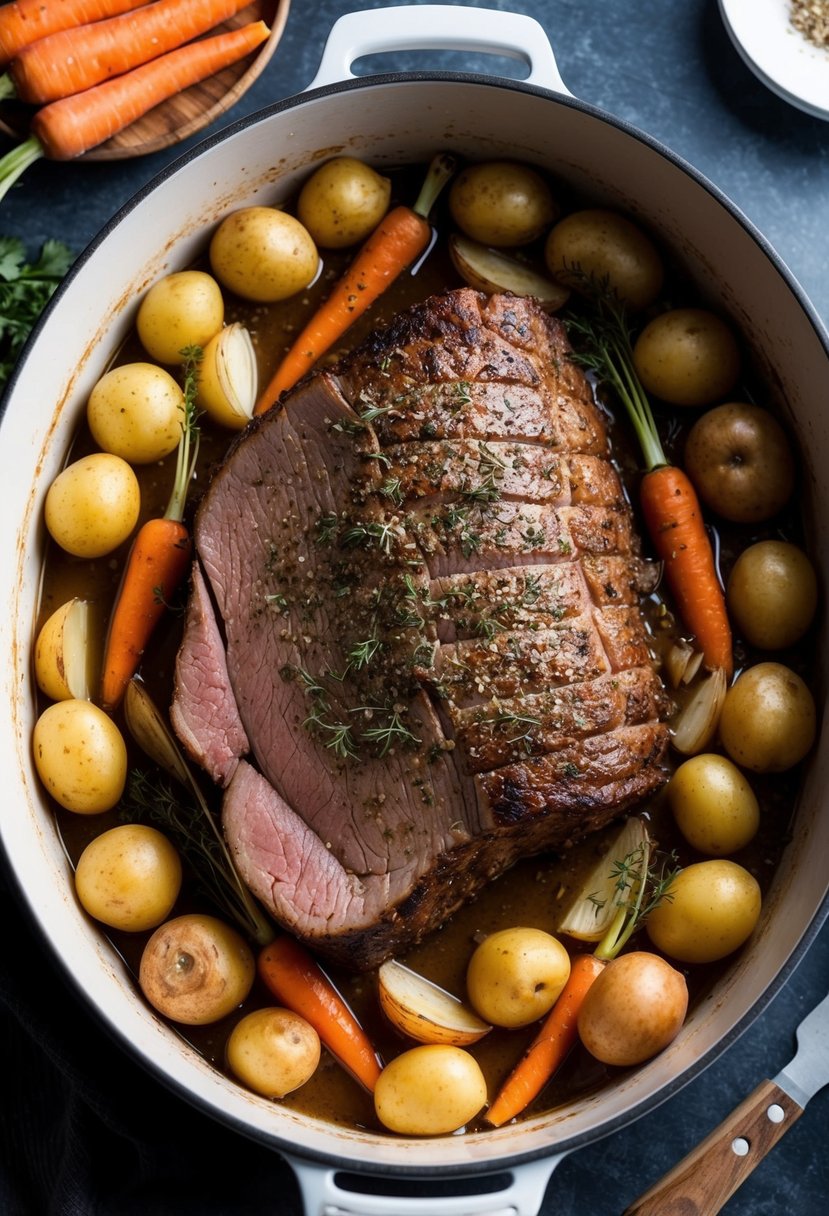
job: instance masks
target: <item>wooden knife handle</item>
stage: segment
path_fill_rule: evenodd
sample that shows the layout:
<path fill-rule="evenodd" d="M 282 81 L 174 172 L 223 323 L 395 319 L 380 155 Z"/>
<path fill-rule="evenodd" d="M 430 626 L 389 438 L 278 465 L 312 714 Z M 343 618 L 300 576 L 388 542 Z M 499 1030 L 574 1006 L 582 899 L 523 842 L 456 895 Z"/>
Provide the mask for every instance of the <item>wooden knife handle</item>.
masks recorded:
<path fill-rule="evenodd" d="M 762 1082 L 728 1117 L 679 1163 L 625 1210 L 624 1216 L 714 1216 L 793 1123 L 803 1112 L 803 1108 L 773 1082 L 768 1080 Z"/>

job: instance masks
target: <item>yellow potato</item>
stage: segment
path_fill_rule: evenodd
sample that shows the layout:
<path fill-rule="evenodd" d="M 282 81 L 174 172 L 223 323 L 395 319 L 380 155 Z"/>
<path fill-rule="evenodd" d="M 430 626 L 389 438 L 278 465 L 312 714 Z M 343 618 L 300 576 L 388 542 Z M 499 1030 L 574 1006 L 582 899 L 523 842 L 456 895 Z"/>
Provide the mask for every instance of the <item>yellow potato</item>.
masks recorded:
<path fill-rule="evenodd" d="M 48 791 L 64 808 L 79 814 L 96 814 L 109 810 L 117 804 L 123 791 L 127 773 L 127 750 L 119 729 L 108 715 L 89 701 L 73 699 L 57 702 L 46 709 L 35 724 L 33 735 L 34 766 Z"/>
<path fill-rule="evenodd" d="M 723 856 L 736 852 L 747 845 L 757 832 L 760 820 L 758 800 L 746 777 L 728 758 L 715 753 L 703 753 L 690 758 L 678 767 L 667 786 L 667 800 L 679 828 L 686 840 L 701 853 L 711 856 Z"/>
<path fill-rule="evenodd" d="M 143 298 L 137 315 L 136 326 L 141 343 L 151 358 L 166 364 L 181 364 L 185 358 L 182 352 L 190 346 L 203 346 L 221 329 L 224 318 L 224 303 L 220 286 L 212 276 L 203 271 L 188 270 L 170 274 L 152 286 Z"/>
<path fill-rule="evenodd" d="M 93 388 L 87 404 L 87 420 L 93 437 L 100 448 L 133 464 L 144 464 L 161 460 L 177 447 L 185 417 L 185 402 L 183 390 L 167 371 L 151 363 L 135 362 L 113 368 L 102 377 Z"/>
<path fill-rule="evenodd" d="M 750 546 L 739 555 L 727 582 L 727 604 L 736 627 L 749 644 L 763 650 L 777 650 L 792 646 L 800 640 L 811 625 L 817 608 L 818 592 L 815 569 L 806 554 L 795 545 L 781 540 L 764 540 Z"/>
<path fill-rule="evenodd" d="M 734 386 L 740 373 L 741 361 L 736 339 L 730 328 L 715 314 L 700 308 L 679 308 L 660 314 L 645 326 L 635 343 L 633 351 L 634 366 L 646 391 L 672 404 L 690 406 L 707 405 L 725 397 Z"/>
<path fill-rule="evenodd" d="M 420 1045 L 400 1054 L 384 1068 L 377 1082 L 374 1095 L 376 1113 L 383 1125 L 391 1130 L 404 1135 L 435 1135 L 448 1134 L 462 1128 L 480 1111 L 487 1099 L 486 1083 L 477 1060 L 463 1048 L 445 1045 Z"/>
<path fill-rule="evenodd" d="M 53 701 L 76 699 L 89 700 L 95 685 L 100 664 L 100 632 L 93 618 L 92 603 L 76 597 L 66 602 L 53 612 L 41 627 L 36 641 L 34 658 L 36 680 L 41 691 Z"/>
<path fill-rule="evenodd" d="M 613 211 L 596 208 L 573 212 L 557 222 L 551 230 L 545 243 L 545 256 L 547 267 L 557 280 L 581 294 L 590 295 L 596 284 L 605 285 L 630 307 L 640 309 L 653 302 L 661 290 L 664 274 L 661 258 L 653 244 L 643 231 L 623 215 Z"/>
<path fill-rule="evenodd" d="M 50 534 L 60 547 L 77 557 L 94 558 L 107 555 L 128 539 L 137 522 L 140 508 L 140 489 L 134 470 L 120 457 L 106 453 L 93 453 L 67 466 L 56 478 L 48 490 L 45 502 L 45 523 Z"/>
<path fill-rule="evenodd" d="M 297 203 L 297 215 L 319 247 L 331 249 L 344 248 L 365 240 L 378 225 L 388 209 L 392 183 L 366 163 L 351 157 L 338 157 L 329 161 L 314 172 L 302 188 Z"/>
<path fill-rule="evenodd" d="M 510 161 L 501 160 L 474 164 L 463 169 L 453 182 L 449 196 L 449 205 L 453 220 L 468 237 L 483 244 L 498 247 L 513 247 L 527 244 L 537 238 L 555 218 L 558 209 L 549 186 L 542 176 L 530 166 Z"/>
<path fill-rule="evenodd" d="M 788 667 L 775 662 L 763 662 L 744 670 L 727 692 L 720 717 L 719 727 L 722 744 L 735 763 L 758 773 L 783 772 L 802 760 L 811 748 L 816 734 L 816 711 L 814 699 L 803 679 Z"/>
<path fill-rule="evenodd" d="M 516 927 L 489 934 L 475 949 L 468 966 L 466 980 L 469 999 L 480 1017 L 494 1025 L 516 1027 L 527 1025 L 546 1014 L 558 998 L 570 974 L 570 959 L 566 948 L 553 936 L 539 929 Z"/>
<path fill-rule="evenodd" d="M 211 240 L 209 254 L 212 270 L 221 284 L 243 298 L 264 303 L 286 299 L 307 287 L 316 276 L 319 266 L 319 255 L 313 240 L 305 227 L 290 214 L 270 207 L 253 206 L 233 212 L 222 221 Z"/>
<path fill-rule="evenodd" d="M 140 824 L 124 824 L 106 831 L 89 843 L 79 858 L 75 874 L 76 891 L 81 904 L 90 916 L 115 929 L 131 932 L 138 932 L 157 927 L 168 917 L 178 897 L 182 879 L 182 867 L 178 852 L 168 838 L 153 827 Z"/>
<path fill-rule="evenodd" d="M 280 1098 L 304 1085 L 315 1072 L 320 1060 L 321 1048 L 318 1032 L 303 1018 L 285 1008 L 269 1007 L 256 1010 L 242 1018 L 230 1033 L 226 1048 L 227 1065 L 235 1076 L 250 1089 L 269 1098 Z"/>
<path fill-rule="evenodd" d="M 717 961 L 739 948 L 753 932 L 761 911 L 761 890 L 756 880 L 745 868 L 730 860 L 717 859 L 695 863 L 680 871 L 669 887 L 670 898 L 665 898 L 647 917 L 645 924 L 650 939 L 661 952 L 681 962 L 699 964 Z"/>

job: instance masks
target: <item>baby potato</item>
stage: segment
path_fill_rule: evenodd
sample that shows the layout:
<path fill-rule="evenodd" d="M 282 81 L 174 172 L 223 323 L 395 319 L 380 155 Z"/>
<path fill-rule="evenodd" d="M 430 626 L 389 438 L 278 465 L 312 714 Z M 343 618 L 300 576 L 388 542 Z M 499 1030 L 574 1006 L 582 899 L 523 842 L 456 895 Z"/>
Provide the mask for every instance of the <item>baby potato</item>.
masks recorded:
<path fill-rule="evenodd" d="M 743 671 L 727 692 L 721 713 L 719 727 L 722 744 L 729 755 L 738 765 L 758 773 L 782 772 L 788 770 L 805 757 L 814 742 L 816 731 L 816 708 L 811 692 L 801 677 L 785 665 L 775 662 L 762 662 Z"/>
<path fill-rule="evenodd" d="M 699 308 L 679 308 L 660 314 L 647 324 L 636 340 L 633 350 L 634 366 L 645 389 L 664 401 L 677 405 L 702 406 L 710 404 L 729 393 L 739 377 L 741 365 L 739 350 L 734 334 L 722 319 L 710 311 Z"/>
<path fill-rule="evenodd" d="M 182 866 L 177 850 L 165 835 L 151 826 L 140 824 L 122 824 L 103 833 L 88 844 L 79 858 L 75 874 L 75 888 L 81 904 L 90 916 L 115 929 L 131 932 L 138 932 L 157 927 L 168 917 L 178 897 L 182 879 Z"/>
<path fill-rule="evenodd" d="M 807 555 L 793 543 L 777 540 L 764 540 L 751 545 L 739 555 L 729 577 L 727 587 L 727 605 L 736 626 L 747 642 L 761 650 L 783 649 L 793 645 L 801 639 L 811 625 L 817 606 L 817 580 L 815 570 Z"/>
<path fill-rule="evenodd" d="M 189 1025 L 206 1025 L 225 1017 L 241 1004 L 249 994 L 255 978 L 255 960 L 249 945 L 236 930 L 219 919 L 205 914 L 192 913 L 177 917 L 160 925 L 147 942 L 141 957 L 139 969 L 139 984 L 145 997 L 154 1008 L 173 1021 Z"/>
<path fill-rule="evenodd" d="M 684 466 L 702 501 L 725 519 L 739 523 L 757 523 L 771 518 L 784 506 L 793 493 L 795 480 L 794 457 L 785 432 L 771 413 L 764 408 L 743 402 L 727 402 L 705 412 L 691 427 L 685 445 Z"/>
<path fill-rule="evenodd" d="M 580 1039 L 592 1056 L 607 1064 L 615 1066 L 632 1066 L 646 1061 L 662 1050 L 675 1038 L 682 1026 L 687 1012 L 688 992 L 684 976 L 658 955 L 645 951 L 631 951 L 610 961 L 589 987 L 579 1012 L 577 1025 Z"/>
<path fill-rule="evenodd" d="M 351 157 L 336 157 L 324 164 L 311 175 L 302 188 L 297 203 L 297 216 L 318 246 L 327 249 L 344 248 L 365 240 L 381 221 L 388 209 L 391 192 L 391 182 L 366 163 Z"/>
<path fill-rule="evenodd" d="M 477 1061 L 463 1048 L 442 1044 L 419 1046 L 404 1052 L 391 1061 L 381 1072 L 374 1091 L 375 1110 L 380 1121 L 390 1130 L 404 1135 L 419 1136 L 449 1134 L 463 1127 L 480 1111 L 487 1099 L 486 1082 Z"/>
<path fill-rule="evenodd" d="M 121 457 L 107 453 L 93 453 L 67 466 L 56 478 L 47 492 L 45 503 L 45 521 L 48 531 L 59 546 L 72 555 L 84 558 L 97 558 L 112 552 L 128 538 L 137 523 L 140 509 L 140 487 L 134 471 Z"/>
<path fill-rule="evenodd" d="M 187 270 L 170 274 L 156 283 L 148 290 L 139 307 L 136 322 L 139 339 L 151 358 L 165 364 L 182 364 L 186 357 L 182 352 L 189 346 L 203 347 L 221 328 L 224 320 L 224 303 L 220 286 L 210 274 L 197 270 Z"/>
<path fill-rule="evenodd" d="M 746 846 L 758 831 L 760 817 L 758 800 L 746 777 L 728 758 L 715 753 L 703 753 L 692 757 L 678 767 L 667 786 L 667 801 L 682 835 L 697 851 L 710 856 L 726 856 Z"/>
<path fill-rule="evenodd" d="M 542 176 L 528 165 L 506 160 L 499 160 L 470 165 L 463 169 L 453 182 L 449 196 L 449 208 L 455 223 L 470 238 L 483 244 L 498 247 L 513 247 L 527 244 L 540 236 L 556 216 L 558 209 L 549 186 Z"/>
<path fill-rule="evenodd" d="M 569 977 L 570 959 L 567 950 L 556 938 L 540 929 L 517 927 L 495 932 L 487 936 L 476 948 L 468 965 L 466 980 L 469 999 L 479 1016 L 487 1022 L 504 1027 L 518 1027 L 527 1025 L 545 1015 L 556 1001 Z"/>
<path fill-rule="evenodd" d="M 680 871 L 668 887 L 668 896 L 646 917 L 645 926 L 652 943 L 668 956 L 682 962 L 696 964 L 714 962 L 732 953 L 746 941 L 756 926 L 761 910 L 761 891 L 756 879 L 742 866 L 731 860 L 717 859 L 694 863 Z"/>
<path fill-rule="evenodd" d="M 316 245 L 304 225 L 290 214 L 271 207 L 251 206 L 233 212 L 223 220 L 212 237 L 209 254 L 212 270 L 221 284 L 244 299 L 265 303 L 286 299 L 307 287 L 317 274 L 320 260 Z"/>
<path fill-rule="evenodd" d="M 227 1041 L 226 1054 L 228 1067 L 241 1082 L 255 1092 L 272 1099 L 281 1098 L 305 1084 L 315 1072 L 320 1060 L 321 1046 L 317 1031 L 301 1016 L 284 1008 L 268 1007 L 250 1012 L 236 1024 Z"/>
<path fill-rule="evenodd" d="M 103 710 L 87 700 L 71 699 L 58 702 L 48 707 L 37 720 L 33 733 L 33 747 L 35 767 L 48 792 L 66 809 L 79 814 L 96 814 L 109 810 L 117 804 L 125 786 L 127 771 L 127 752 L 124 740 L 117 726 Z"/>
<path fill-rule="evenodd" d="M 93 388 L 87 404 L 87 420 L 93 437 L 100 448 L 133 464 L 151 463 L 162 459 L 175 449 L 180 439 L 185 413 L 184 391 L 167 371 L 151 363 L 134 362 L 113 368 L 102 377 Z"/>
<path fill-rule="evenodd" d="M 574 212 L 559 220 L 550 231 L 545 244 L 545 258 L 548 269 L 558 281 L 583 294 L 589 294 L 590 282 L 605 283 L 628 307 L 642 309 L 655 300 L 663 286 L 664 270 L 660 256 L 650 239 L 640 228 L 624 216 L 611 210 L 596 208 Z"/>

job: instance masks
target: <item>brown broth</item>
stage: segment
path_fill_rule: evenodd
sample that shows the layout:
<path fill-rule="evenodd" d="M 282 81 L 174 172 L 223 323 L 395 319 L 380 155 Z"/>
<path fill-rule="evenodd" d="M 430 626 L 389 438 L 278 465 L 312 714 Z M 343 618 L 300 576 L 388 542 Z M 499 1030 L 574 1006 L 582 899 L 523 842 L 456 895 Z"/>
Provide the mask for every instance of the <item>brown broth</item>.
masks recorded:
<path fill-rule="evenodd" d="M 498 928 L 524 924 L 552 931 L 614 827 L 590 838 L 561 856 L 540 856 L 523 861 L 493 882 L 404 959 L 407 964 L 459 996 L 463 994 L 465 966 L 476 941 Z M 241 321 L 249 328 L 257 351 L 261 384 L 272 372 L 294 336 L 353 253 L 326 255 L 324 270 L 315 284 L 299 297 L 275 306 L 253 306 L 226 294 L 227 321 Z M 39 623 L 74 594 L 93 601 L 103 630 L 117 587 L 127 546 L 98 562 L 73 559 L 53 545 L 47 554 Z M 285 1105 L 333 1123 L 379 1130 L 371 1099 L 325 1052 L 321 1068 L 303 1088 L 283 1100 Z M 765 892 L 790 830 L 798 779 L 796 773 L 762 780 L 751 778 L 762 807 L 761 829 L 750 845 L 733 859 L 750 869 Z M 358 343 L 383 320 L 430 293 L 461 284 L 444 249 L 437 247 L 416 274 L 404 274 L 348 335 L 346 344 L 323 360 L 327 364 Z M 333 969 L 331 973 L 386 1060 L 412 1044 L 395 1033 L 378 1008 L 375 975 L 355 976 Z M 549 1109 L 601 1086 L 611 1072 L 582 1051 L 576 1051 L 527 1114 Z M 159 706 L 169 705 L 174 660 L 181 633 L 181 613 L 170 613 L 159 627 L 141 672 Z M 496 1029 L 471 1049 L 482 1065 L 492 1095 L 535 1030 L 508 1031 Z M 59 830 L 73 864 L 90 839 L 119 822 L 117 811 L 96 817 L 77 816 L 56 807 Z M 142 519 L 163 511 L 170 490 L 174 456 L 152 466 L 136 469 L 142 491 Z M 680 865 L 697 859 L 677 833 L 662 796 L 656 796 L 645 807 L 654 837 L 665 854 L 675 853 Z M 765 535 L 799 537 L 796 516 L 774 522 L 771 531 L 722 530 L 718 536 L 721 567 L 727 573 L 738 551 Z M 214 465 L 220 462 L 232 436 L 204 420 L 197 482 L 188 507 L 192 511 Z M 224 1043 L 239 1013 L 207 1028 L 175 1028 L 219 1069 L 224 1068 Z M 657 593 L 643 604 L 656 651 L 668 646 L 677 629 Z M 611 425 L 614 454 L 630 488 L 636 480 L 636 451 L 625 425 Z M 109 933 L 110 940 L 135 975 L 147 934 Z M 685 969 L 693 1002 L 708 989 L 727 963 Z M 421 170 L 394 175 L 394 197 L 413 198 Z M 116 363 L 146 358 L 134 334 L 118 352 Z M 273 1002 L 258 980 L 242 1012 Z M 205 908 L 187 884 L 175 913 Z M 682 424 L 671 424 L 667 443 L 671 454 L 680 453 L 684 435 Z M 82 426 L 72 450 L 73 458 L 95 449 L 90 436 Z M 801 650 L 783 660 L 805 673 L 808 645 Z M 737 638 L 736 655 L 738 668 L 756 659 Z M 132 765 L 147 767 L 126 733 Z M 681 303 L 681 279 L 674 276 L 673 299 Z"/>

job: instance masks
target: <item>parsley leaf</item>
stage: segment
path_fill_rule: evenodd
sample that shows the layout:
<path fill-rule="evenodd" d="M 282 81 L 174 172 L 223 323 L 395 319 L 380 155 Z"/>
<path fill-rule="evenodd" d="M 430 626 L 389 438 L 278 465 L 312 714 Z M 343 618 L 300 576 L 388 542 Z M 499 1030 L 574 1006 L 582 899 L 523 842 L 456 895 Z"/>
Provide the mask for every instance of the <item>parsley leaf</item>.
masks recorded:
<path fill-rule="evenodd" d="M 58 284 L 74 260 L 74 255 L 68 247 L 56 240 L 46 240 L 37 260 L 28 265 L 26 248 L 18 238 L 0 236 L 0 391 L 4 387 L 28 335 Z"/>

